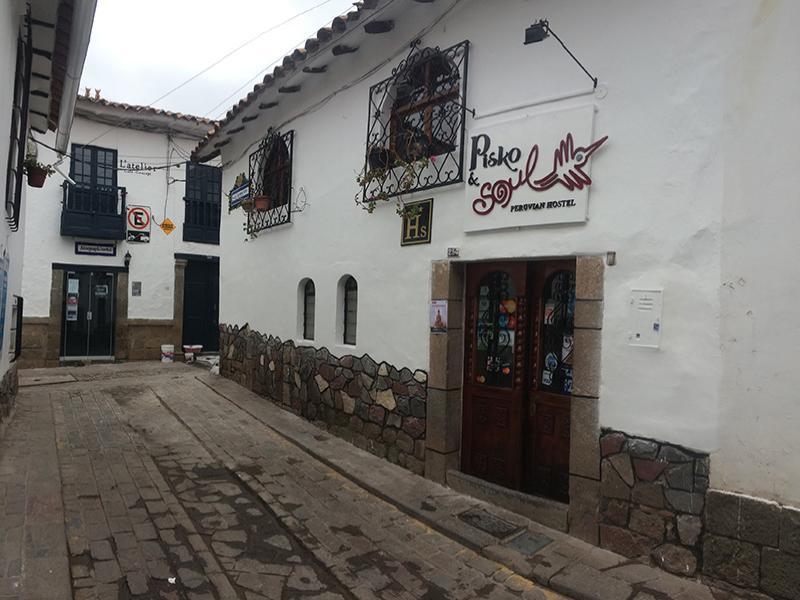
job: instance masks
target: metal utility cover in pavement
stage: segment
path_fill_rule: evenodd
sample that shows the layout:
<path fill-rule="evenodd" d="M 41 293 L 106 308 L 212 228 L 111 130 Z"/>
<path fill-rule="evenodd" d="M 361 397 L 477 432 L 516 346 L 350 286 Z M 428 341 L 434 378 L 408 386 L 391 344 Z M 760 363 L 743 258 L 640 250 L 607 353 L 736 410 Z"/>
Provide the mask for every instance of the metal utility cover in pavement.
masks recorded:
<path fill-rule="evenodd" d="M 504 520 L 480 508 L 472 508 L 460 514 L 459 518 L 468 524 L 489 534 L 499 538 L 504 538 L 520 530 L 521 527 Z"/>
<path fill-rule="evenodd" d="M 528 531 L 517 536 L 502 545 L 517 551 L 527 556 L 532 556 L 554 540 L 542 534 L 532 533 Z"/>

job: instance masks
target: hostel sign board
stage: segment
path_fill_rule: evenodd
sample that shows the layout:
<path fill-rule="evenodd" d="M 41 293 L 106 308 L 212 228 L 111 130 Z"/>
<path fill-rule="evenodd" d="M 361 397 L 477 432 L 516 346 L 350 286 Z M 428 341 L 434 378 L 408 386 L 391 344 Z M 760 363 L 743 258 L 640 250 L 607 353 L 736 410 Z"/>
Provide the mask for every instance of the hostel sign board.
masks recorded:
<path fill-rule="evenodd" d="M 151 225 L 151 213 L 149 207 L 139 206 L 129 206 L 127 213 L 127 236 L 126 238 L 128 242 L 144 242 L 149 243 L 150 239 Z"/>
<path fill-rule="evenodd" d="M 593 105 L 574 109 L 559 111 L 502 122 L 472 132 L 468 144 L 469 149 L 465 228 L 467 232 L 526 226 L 585 222 L 587 218 L 589 189 L 592 183 L 590 175 L 590 161 L 607 140 L 607 136 L 595 137 L 593 132 L 595 109 Z"/>

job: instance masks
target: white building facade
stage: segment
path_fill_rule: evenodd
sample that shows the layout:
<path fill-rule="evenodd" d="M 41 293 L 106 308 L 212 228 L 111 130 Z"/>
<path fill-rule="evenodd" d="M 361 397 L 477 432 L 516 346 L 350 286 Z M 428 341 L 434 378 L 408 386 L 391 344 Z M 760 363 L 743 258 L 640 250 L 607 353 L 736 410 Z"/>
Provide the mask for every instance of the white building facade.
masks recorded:
<path fill-rule="evenodd" d="M 2 185 L 6 216 L 0 224 L 0 433 L 13 406 L 17 387 L 17 368 L 22 344 L 20 339 L 24 296 L 22 277 L 25 237 L 31 234 L 26 229 L 25 219 L 30 199 L 28 192 L 32 172 L 42 160 L 37 157 L 37 148 L 31 141 L 32 136 L 42 137 L 49 131 L 52 145 L 61 152 L 65 150 L 73 118 L 74 102 L 94 20 L 95 0 L 32 0 L 28 2 L 7 0 L 0 9 L 0 80 L 0 131 L 9 133 L 8 142 L 0 145 L 0 162 L 6 170 Z"/>
<path fill-rule="evenodd" d="M 194 152 L 197 160 L 222 159 L 223 189 L 252 199 L 221 218 L 221 371 L 356 444 L 437 481 L 505 503 L 540 520 L 632 557 L 648 557 L 672 572 L 713 577 L 784 598 L 800 598 L 793 583 L 800 557 L 800 435 L 793 333 L 800 325 L 793 299 L 798 283 L 797 190 L 800 183 L 791 142 L 800 132 L 794 108 L 800 92 L 800 78 L 793 66 L 800 44 L 793 32 L 800 6 L 787 2 L 570 2 L 509 0 L 502 3 L 371 1 L 318 32 L 240 102 Z M 525 45 L 527 25 L 546 17 L 551 26 L 530 30 L 528 42 L 554 31 L 599 80 L 597 87 L 552 36 Z M 405 218 L 396 215 L 397 191 Z"/>
<path fill-rule="evenodd" d="M 77 100 L 76 116 L 63 169 L 70 182 L 57 175 L 50 177 L 42 188 L 31 192 L 26 221 L 37 233 L 27 239 L 23 289 L 29 301 L 25 304 L 22 365 L 31 366 L 56 366 L 66 361 L 159 359 L 161 345 L 172 345 L 179 354 L 183 344 L 202 345 L 208 352 L 217 350 L 218 256 L 220 197 L 220 170 L 212 165 L 187 165 L 190 151 L 214 123 L 202 118 L 105 100 L 88 92 Z M 56 159 L 47 148 L 40 154 L 48 161 Z"/>

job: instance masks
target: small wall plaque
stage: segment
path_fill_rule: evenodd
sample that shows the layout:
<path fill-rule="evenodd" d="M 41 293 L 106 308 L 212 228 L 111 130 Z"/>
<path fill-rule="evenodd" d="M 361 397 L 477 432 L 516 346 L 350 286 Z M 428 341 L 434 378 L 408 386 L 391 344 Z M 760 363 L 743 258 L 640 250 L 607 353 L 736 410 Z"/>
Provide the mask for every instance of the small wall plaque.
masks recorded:
<path fill-rule="evenodd" d="M 140 281 L 132 281 L 131 295 L 134 297 L 140 297 L 142 292 L 142 282 Z"/>
<path fill-rule="evenodd" d="M 406 204 L 406 213 L 404 213 L 402 219 L 401 246 L 424 244 L 431 243 L 431 234 L 433 203 L 433 198 L 428 199 Z"/>
<path fill-rule="evenodd" d="M 105 256 L 116 257 L 116 243 L 100 243 L 77 241 L 75 243 L 75 254 L 78 255 Z"/>

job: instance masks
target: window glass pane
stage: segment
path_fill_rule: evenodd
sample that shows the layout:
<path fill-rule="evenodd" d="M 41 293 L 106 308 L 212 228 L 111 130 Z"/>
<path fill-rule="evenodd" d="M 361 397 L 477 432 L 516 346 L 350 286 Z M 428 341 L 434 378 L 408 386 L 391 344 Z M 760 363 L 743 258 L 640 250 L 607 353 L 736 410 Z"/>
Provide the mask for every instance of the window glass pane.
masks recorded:
<path fill-rule="evenodd" d="M 356 344 L 357 314 L 357 285 L 355 280 L 351 277 L 346 281 L 344 295 L 344 343 L 352 345 Z"/>
<path fill-rule="evenodd" d="M 315 288 L 313 282 L 309 280 L 306 282 L 304 290 L 304 305 L 303 309 L 304 320 L 303 335 L 304 339 L 314 340 L 315 310 Z"/>
<path fill-rule="evenodd" d="M 573 271 L 559 271 L 550 277 L 545 284 L 543 296 L 544 300 L 544 313 L 542 319 L 542 344 L 540 372 L 540 389 L 561 394 L 572 394 L 572 369 L 574 337 L 573 333 L 575 302 L 575 276 Z"/>
<path fill-rule="evenodd" d="M 480 284 L 477 301 L 476 344 L 476 358 L 475 363 L 476 383 L 508 388 L 513 387 L 515 334 L 517 315 L 517 302 L 515 286 L 508 272 L 496 271 L 486 276 Z"/>

